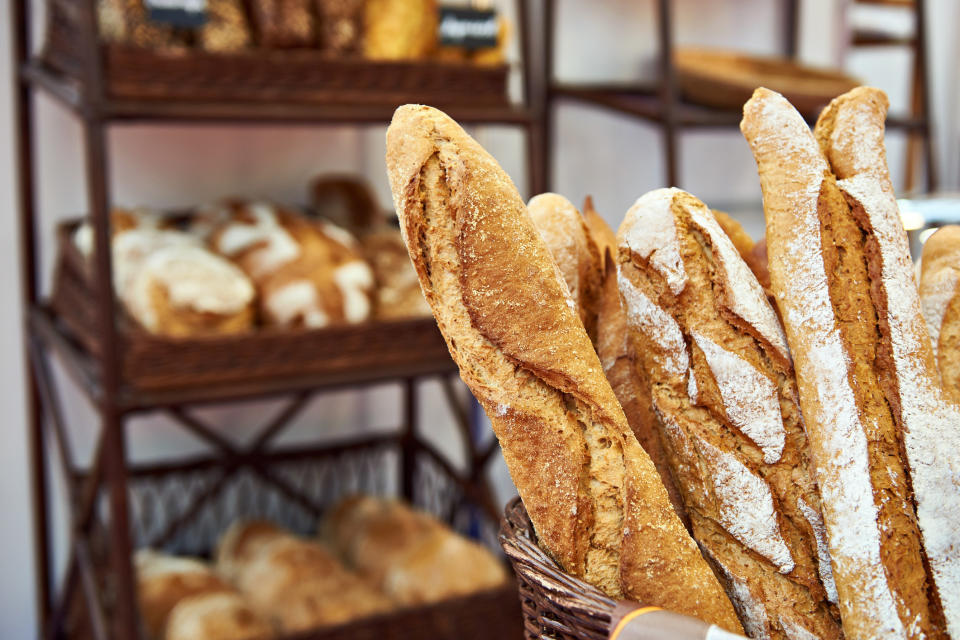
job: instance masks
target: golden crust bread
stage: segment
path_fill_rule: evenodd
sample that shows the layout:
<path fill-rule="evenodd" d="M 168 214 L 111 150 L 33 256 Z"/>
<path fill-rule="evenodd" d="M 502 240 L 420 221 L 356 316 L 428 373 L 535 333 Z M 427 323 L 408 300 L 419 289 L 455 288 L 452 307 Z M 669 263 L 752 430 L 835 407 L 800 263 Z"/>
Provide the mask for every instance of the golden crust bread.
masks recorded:
<path fill-rule="evenodd" d="M 901 453 L 900 434 L 874 360 L 883 357 L 884 345 L 874 295 L 883 287 L 863 243 L 878 242 L 879 235 L 866 234 L 851 209 L 816 140 L 802 118 L 780 94 L 759 88 L 745 107 L 741 128 L 754 153 L 762 186 L 767 227 L 766 235 L 772 286 L 793 354 L 802 409 L 821 496 L 845 635 L 851 638 L 882 637 L 942 637 L 937 625 L 938 612 L 928 596 L 930 584 L 925 573 L 920 537 Z M 843 174 L 844 163 L 834 157 L 834 168 Z M 881 219 L 870 214 L 872 223 Z"/>
<path fill-rule="evenodd" d="M 218 542 L 215 557 L 215 565 L 218 573 L 223 576 L 232 583 L 236 582 L 241 567 L 251 561 L 266 545 L 275 540 L 288 535 L 286 531 L 274 523 L 264 520 L 238 520 L 233 523 L 221 536 Z"/>
<path fill-rule="evenodd" d="M 640 375 L 652 384 L 652 403 L 660 419 L 666 456 L 681 491 L 694 537 L 714 563 L 750 637 L 789 640 L 794 626 L 822 639 L 841 637 L 838 614 L 830 602 L 836 595 L 796 390 L 781 327 L 760 286 L 731 241 L 702 202 L 678 189 L 661 189 L 642 196 L 628 212 L 618 234 L 620 289 L 627 314 L 629 342 Z"/>
<path fill-rule="evenodd" d="M 273 629 L 267 621 L 256 613 L 239 593 L 217 592 L 196 595 L 181 600 L 171 612 L 169 616 L 164 640 L 267 640 L 274 637 Z"/>
<path fill-rule="evenodd" d="M 616 235 L 606 222 L 593 208 L 592 200 L 588 197 L 584 205 L 584 214 L 591 232 L 604 260 L 600 300 L 598 307 L 596 350 L 606 376 L 624 412 L 630 427 L 640 444 L 650 457 L 660 475 L 673 507 L 685 525 L 689 527 L 681 496 L 671 473 L 656 425 L 657 420 L 652 408 L 649 381 L 634 368 L 627 344 L 627 330 L 626 315 L 622 307 L 617 282 L 616 249 Z"/>
<path fill-rule="evenodd" d="M 600 293 L 601 255 L 583 217 L 573 204 L 562 196 L 552 193 L 544 193 L 532 198 L 526 207 L 534 224 L 559 268 L 583 324 L 592 341 L 596 341 L 596 319 Z"/>
<path fill-rule="evenodd" d="M 960 402 L 960 332 L 960 295 L 960 226 L 950 225 L 938 229 L 924 244 L 920 262 L 919 290 L 922 310 L 945 393 L 955 404 Z"/>
<path fill-rule="evenodd" d="M 886 95 L 880 90 L 861 86 L 835 99 L 821 115 L 814 132 L 846 199 L 851 215 L 865 239 L 861 245 L 843 245 L 848 254 L 860 249 L 866 263 L 872 305 L 876 309 L 880 342 L 875 363 L 878 379 L 898 429 L 930 576 L 934 591 L 933 607 L 941 606 L 949 634 L 960 637 L 960 551 L 955 527 L 960 520 L 960 459 L 955 453 L 960 447 L 960 409 L 945 402 L 927 327 L 924 321 L 906 235 L 887 168 L 884 140 L 884 122 L 888 106 Z"/>
<path fill-rule="evenodd" d="M 387 133 L 387 170 L 402 231 L 423 289 L 462 376 L 491 419 L 507 463 L 542 544 L 567 571 L 584 578 L 616 597 L 623 596 L 691 615 L 732 630 L 741 630 L 733 609 L 672 507 L 654 466 L 633 436 L 580 321 L 567 304 L 561 275 L 533 225 L 514 185 L 495 161 L 448 116 L 430 107 L 408 105 L 397 109 Z"/>

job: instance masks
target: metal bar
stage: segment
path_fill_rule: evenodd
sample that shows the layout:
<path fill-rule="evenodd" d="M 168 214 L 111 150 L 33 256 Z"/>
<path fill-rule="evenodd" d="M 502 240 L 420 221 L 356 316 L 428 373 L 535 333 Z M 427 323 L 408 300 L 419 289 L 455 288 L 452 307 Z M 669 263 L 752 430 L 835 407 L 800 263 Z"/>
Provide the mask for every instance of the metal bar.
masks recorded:
<path fill-rule="evenodd" d="M 75 541 L 75 553 L 80 573 L 82 591 L 87 602 L 86 612 L 89 616 L 92 634 L 95 640 L 109 640 L 108 625 L 99 598 L 101 591 L 97 583 L 96 573 L 87 542 L 81 538 Z M 134 635 L 124 637 L 132 639 L 138 637 Z"/>
<path fill-rule="evenodd" d="M 48 619 L 46 629 L 37 636 L 49 640 L 57 640 L 65 635 L 63 628 L 73 593 L 76 589 L 79 576 L 75 548 L 71 548 L 70 555 L 67 564 L 67 571 L 60 594 L 55 599 L 52 610 Z"/>
<path fill-rule="evenodd" d="M 295 397 L 293 401 L 270 422 L 260 433 L 249 449 L 251 452 L 260 450 L 274 437 L 290 423 L 307 405 L 314 394 L 312 390 L 302 392 Z"/>
<path fill-rule="evenodd" d="M 400 479 L 401 495 L 409 502 L 414 502 L 414 487 L 417 446 L 416 432 L 417 408 L 417 392 L 415 379 L 408 378 L 403 381 L 403 408 L 404 422 L 401 434 L 401 442 Z"/>
<path fill-rule="evenodd" d="M 148 541 L 149 546 L 163 547 L 175 536 L 178 530 L 195 517 L 207 502 L 214 497 L 239 468 L 238 466 L 224 467 L 221 476 L 195 498 L 192 504 L 179 516 L 167 524 L 163 531 L 156 535 L 152 540 Z"/>
<path fill-rule="evenodd" d="M 173 407 L 166 410 L 170 417 L 191 432 L 198 436 L 202 439 L 220 449 L 229 456 L 234 456 L 238 453 L 236 447 L 230 442 L 218 434 L 209 427 L 184 411 L 183 407 Z"/>
<path fill-rule="evenodd" d="M 460 398 L 457 397 L 451 378 L 443 377 L 440 382 L 447 404 L 453 415 L 455 424 L 458 428 L 463 442 L 465 455 L 468 462 L 471 466 L 476 459 L 477 453 L 471 428 L 471 422 L 467 410 L 463 405 Z"/>
<path fill-rule="evenodd" d="M 421 440 L 417 439 L 416 446 L 430 457 L 436 464 L 442 468 L 463 492 L 465 497 L 472 501 L 485 511 L 494 523 L 503 516 L 493 503 L 492 494 L 487 484 L 483 480 L 472 481 L 465 479 L 451 465 L 432 445 Z"/>
<path fill-rule="evenodd" d="M 541 133 L 542 137 L 541 151 L 542 155 L 543 191 L 550 190 L 553 180 L 553 160 L 555 152 L 555 126 L 556 104 L 553 89 L 555 82 L 554 76 L 556 15 L 555 6 L 555 0 L 545 0 L 543 4 L 543 41 L 544 61 L 542 66 L 543 80 L 542 92 L 544 100 L 541 116 L 543 124 Z"/>
<path fill-rule="evenodd" d="M 785 56 L 792 59 L 796 58 L 798 54 L 799 24 L 799 12 L 800 8 L 798 0 L 784 0 L 784 32 Z"/>
<path fill-rule="evenodd" d="M 660 63 L 660 94 L 662 106 L 662 134 L 664 139 L 666 180 L 668 186 L 674 187 L 679 186 L 677 137 L 678 133 L 677 120 L 678 97 L 673 59 L 673 39 L 670 0 L 658 0 L 658 26 Z"/>
<path fill-rule="evenodd" d="M 937 163 L 934 151 L 934 138 L 932 128 L 932 112 L 929 81 L 927 18 L 926 9 L 926 0 L 915 0 L 915 10 L 916 18 L 915 23 L 916 35 L 914 76 L 919 79 L 921 86 L 917 92 L 922 103 L 921 116 L 926 125 L 926 129 L 924 133 L 926 170 L 926 186 L 928 192 L 935 192 L 938 186 L 938 176 Z"/>
<path fill-rule="evenodd" d="M 71 512 L 75 509 L 77 497 L 77 489 L 74 483 L 75 477 L 74 456 L 66 428 L 64 423 L 59 401 L 53 390 L 50 371 L 35 342 L 28 341 L 35 378 L 34 382 L 39 390 L 41 400 L 46 407 L 45 413 L 50 422 L 61 463 L 62 471 L 67 487 Z"/>
<path fill-rule="evenodd" d="M 33 539 L 33 561 L 35 576 L 35 595 L 39 635 L 43 637 L 51 611 L 52 596 L 47 474 L 42 408 L 30 357 L 28 312 L 38 298 L 37 271 L 39 262 L 36 235 L 34 140 L 35 123 L 30 86 L 17 72 L 29 59 L 31 44 L 32 16 L 27 2 L 13 1 L 10 5 L 10 17 L 14 91 L 13 112 L 13 133 L 18 175 L 16 184 L 17 192 L 22 314 L 24 319 L 23 329 L 27 343 L 22 355 L 25 374 L 25 417 L 29 454 Z"/>

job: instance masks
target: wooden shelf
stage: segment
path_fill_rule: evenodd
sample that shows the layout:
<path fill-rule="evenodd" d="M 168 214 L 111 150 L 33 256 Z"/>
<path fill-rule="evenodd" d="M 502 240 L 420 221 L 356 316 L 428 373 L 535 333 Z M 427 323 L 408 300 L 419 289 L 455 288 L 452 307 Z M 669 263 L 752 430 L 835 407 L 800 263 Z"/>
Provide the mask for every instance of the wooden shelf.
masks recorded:
<path fill-rule="evenodd" d="M 906 35 L 892 34 L 881 31 L 871 30 L 854 30 L 851 35 L 851 45 L 861 47 L 912 47 L 916 42 L 916 37 L 912 35 Z"/>
<path fill-rule="evenodd" d="M 248 379 L 236 378 L 232 382 L 156 389 L 139 389 L 127 383 L 121 384 L 118 395 L 118 405 L 126 414 L 188 404 L 195 405 L 290 394 L 302 391 L 381 383 L 393 380 L 432 375 L 450 375 L 457 372 L 457 366 L 450 357 L 433 317 L 369 325 L 367 331 L 391 335 L 401 325 L 405 330 L 418 329 L 426 334 L 435 335 L 436 346 L 411 356 L 406 350 L 403 359 L 384 357 L 385 365 L 376 367 L 338 362 L 327 370 L 306 375 Z M 34 336 L 59 356 L 69 374 L 94 404 L 101 400 L 101 387 L 98 360 L 74 339 L 69 330 L 52 310 L 45 306 L 35 306 L 30 313 L 30 323 Z"/>
<path fill-rule="evenodd" d="M 191 122 L 289 124 L 384 124 L 389 122 L 397 104 L 332 104 L 274 101 L 160 100 L 106 98 L 97 107 L 98 114 L 106 120 L 114 122 Z M 43 90 L 81 117 L 93 115 L 93 107 L 85 98 L 81 83 L 48 67 L 35 58 L 20 69 L 21 77 L 32 85 Z M 528 125 L 537 117 L 531 109 L 513 105 L 472 107 L 460 105 L 445 106 L 436 104 L 460 122 L 478 124 Z"/>
<path fill-rule="evenodd" d="M 577 101 L 656 123 L 663 123 L 666 111 L 663 102 L 656 89 L 647 84 L 555 84 L 550 87 L 552 97 Z M 743 114 L 738 110 L 715 109 L 681 100 L 676 106 L 675 121 L 678 126 L 685 128 L 715 128 L 738 127 Z M 892 115 L 885 122 L 888 129 L 923 131 L 927 127 L 922 119 Z M 814 123 L 818 114 L 804 114 L 810 124 Z"/>

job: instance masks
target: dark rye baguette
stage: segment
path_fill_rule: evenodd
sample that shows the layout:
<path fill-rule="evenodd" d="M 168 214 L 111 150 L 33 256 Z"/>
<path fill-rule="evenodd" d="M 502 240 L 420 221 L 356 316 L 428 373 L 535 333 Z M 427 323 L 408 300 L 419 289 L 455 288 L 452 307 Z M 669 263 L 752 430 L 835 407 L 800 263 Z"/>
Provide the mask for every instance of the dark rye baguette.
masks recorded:
<path fill-rule="evenodd" d="M 527 209 L 536 228 L 558 266 L 583 324 L 592 341 L 596 342 L 597 330 L 597 309 L 600 298 L 601 274 L 602 270 L 600 251 L 589 231 L 585 219 L 571 202 L 561 195 L 553 193 L 544 193 L 534 197 L 528 202 Z"/>
<path fill-rule="evenodd" d="M 387 133 L 387 169 L 401 228 L 424 292 L 463 378 L 490 418 L 506 462 L 543 546 L 570 573 L 580 576 L 614 597 L 625 597 L 691 615 L 731 630 L 740 630 L 733 608 L 673 510 L 654 466 L 631 433 L 582 324 L 567 303 L 563 281 L 511 180 L 493 159 L 448 116 L 430 107 L 409 105 L 397 109 Z"/>
<path fill-rule="evenodd" d="M 899 431 L 915 508 L 933 585 L 940 602 L 950 635 L 960 637 L 960 506 L 960 410 L 945 403 L 931 342 L 923 317 L 908 242 L 887 168 L 884 140 L 884 122 L 889 104 L 885 94 L 877 89 L 862 86 L 834 99 L 819 117 L 814 132 L 863 238 L 853 237 L 855 243 L 842 245 L 847 252 L 863 255 L 869 281 L 870 301 L 876 311 L 880 342 L 875 363 L 878 379 Z"/>
<path fill-rule="evenodd" d="M 746 104 L 741 128 L 757 161 L 764 201 L 767 245 L 772 287 L 786 330 L 795 365 L 801 405 L 816 472 L 845 633 L 848 638 L 943 638 L 938 607 L 932 597 L 909 482 L 909 470 L 902 456 L 902 438 L 891 406 L 898 399 L 885 395 L 889 388 L 882 375 L 890 356 L 881 324 L 887 321 L 873 296 L 885 295 L 873 250 L 865 247 L 881 238 L 862 226 L 867 218 L 852 211 L 812 132 L 794 108 L 780 94 L 760 88 Z M 892 232 L 888 220 L 883 232 Z"/>
<path fill-rule="evenodd" d="M 627 213 L 619 232 L 619 287 L 627 313 L 629 341 L 640 374 L 651 382 L 653 407 L 658 415 L 668 461 L 679 485 L 695 538 L 712 561 L 751 638 L 841 638 L 835 591 L 817 495 L 785 336 L 767 297 L 732 242 L 703 203 L 679 189 L 660 189 L 642 196 Z"/>

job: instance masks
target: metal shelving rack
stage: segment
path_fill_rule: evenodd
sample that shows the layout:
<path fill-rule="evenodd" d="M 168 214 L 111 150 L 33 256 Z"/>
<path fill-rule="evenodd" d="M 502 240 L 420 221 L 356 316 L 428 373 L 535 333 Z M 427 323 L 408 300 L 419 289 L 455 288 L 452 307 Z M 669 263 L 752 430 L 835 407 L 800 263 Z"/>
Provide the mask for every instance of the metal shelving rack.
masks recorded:
<path fill-rule="evenodd" d="M 131 389 L 123 379 L 110 251 L 95 250 L 94 261 L 96 319 L 102 347 L 96 355 L 87 354 L 67 334 L 41 296 L 38 271 L 40 231 L 37 224 L 34 91 L 45 91 L 82 122 L 88 206 L 97 248 L 110 247 L 109 155 L 105 137 L 110 126 L 134 122 L 162 125 L 182 122 L 205 123 L 355 125 L 388 122 L 396 105 L 305 104 L 291 101 L 256 102 L 116 99 L 105 90 L 103 50 L 98 40 L 95 1 L 75 3 L 86 28 L 78 36 L 85 56 L 82 78 L 72 79 L 57 73 L 32 56 L 32 13 L 26 0 L 13 0 L 10 13 L 15 71 L 15 150 L 20 170 L 18 184 L 22 287 L 26 343 L 27 407 L 36 545 L 37 592 L 42 638 L 61 638 L 71 602 L 79 596 L 87 613 L 94 638 L 139 638 L 135 576 L 131 564 L 131 519 L 129 485 L 136 474 L 158 473 L 156 468 L 135 468 L 129 463 L 126 425 L 130 416 L 161 410 L 212 447 L 216 455 L 212 463 L 230 471 L 244 466 L 294 500 L 306 499 L 270 470 L 270 463 L 287 455 L 267 452 L 265 445 L 297 415 L 316 391 L 397 380 L 403 384 L 400 433 L 380 438 L 400 451 L 402 475 L 398 483 L 407 498 L 413 490 L 412 459 L 422 451 L 443 468 L 444 459 L 415 433 L 418 407 L 415 382 L 426 376 L 440 376 L 467 450 L 468 470 L 461 475 L 448 468 L 462 491 L 476 503 L 492 509 L 490 495 L 481 478 L 483 469 L 496 451 L 496 441 L 482 448 L 472 440 L 470 410 L 450 380 L 456 368 L 448 355 L 387 368 L 357 370 L 332 377 L 319 376 L 152 393 Z M 448 112 L 462 123 L 513 125 L 526 133 L 529 184 L 534 193 L 544 190 L 542 107 L 533 95 L 526 0 L 517 1 L 524 87 L 521 105 L 483 108 L 452 108 Z M 286 407 L 266 424 L 250 449 L 240 450 L 186 411 L 189 406 L 292 394 Z M 55 353 L 98 412 L 101 426 L 92 464 L 87 468 L 77 467 L 68 436 L 69 429 L 59 405 L 48 361 Z M 52 580 L 47 444 L 55 445 L 68 486 L 70 541 L 66 577 L 55 590 Z M 109 580 L 113 615 L 106 614 L 100 603 L 103 579 L 93 561 L 92 531 L 101 525 L 109 546 Z M 108 504 L 109 522 L 99 525 L 103 496 Z M 423 329 L 437 332 L 431 318 Z M 177 462 L 163 468 L 175 472 Z"/>

